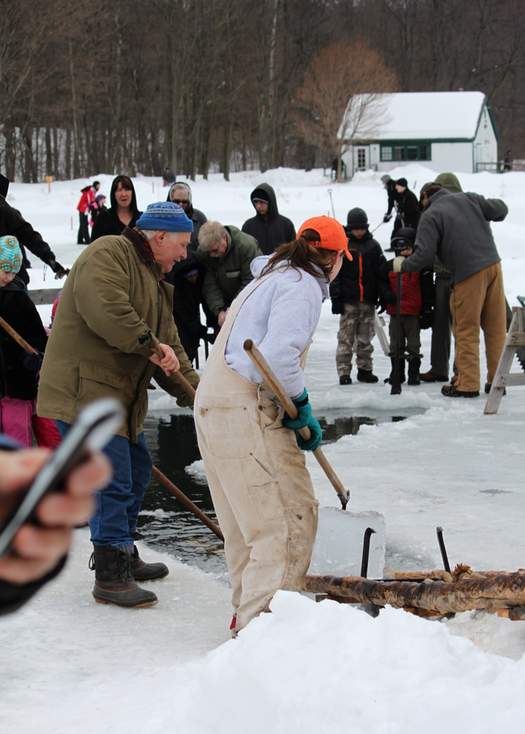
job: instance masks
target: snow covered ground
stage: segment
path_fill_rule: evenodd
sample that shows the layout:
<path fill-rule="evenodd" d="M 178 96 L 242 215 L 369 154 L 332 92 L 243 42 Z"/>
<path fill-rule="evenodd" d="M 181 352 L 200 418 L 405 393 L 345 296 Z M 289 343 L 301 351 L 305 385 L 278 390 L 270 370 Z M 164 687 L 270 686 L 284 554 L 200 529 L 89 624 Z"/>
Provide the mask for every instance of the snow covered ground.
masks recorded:
<path fill-rule="evenodd" d="M 447 622 L 428 622 L 388 608 L 376 620 L 355 609 L 282 592 L 273 600 L 273 614 L 256 619 L 235 641 L 228 640 L 229 592 L 220 580 L 147 549 L 147 558 L 163 557 L 172 574 L 154 585 L 161 603 L 153 609 L 123 610 L 94 604 L 90 595 L 91 575 L 86 566 L 89 548 L 87 531 L 80 530 L 67 570 L 22 611 L 0 621 L 0 636 L 5 677 L 0 685 L 0 731 L 28 732 L 178 732 L 184 734 L 266 732 L 351 732 L 355 734 L 467 733 L 488 734 L 516 726 L 524 718 L 525 624 L 483 614 L 462 614 Z M 525 506 L 523 421 L 525 388 L 510 388 L 497 416 L 483 416 L 484 399 L 457 401 L 441 398 L 439 385 L 404 388 L 401 396 L 392 396 L 384 384 L 337 386 L 334 356 L 338 321 L 326 303 L 307 366 L 307 384 L 318 413 L 337 415 L 405 414 L 416 408 L 425 411 L 406 420 L 362 427 L 357 436 L 348 436 L 326 447 L 327 456 L 351 493 L 351 509 L 383 512 L 387 530 L 387 565 L 391 568 L 440 567 L 435 527 L 443 525 L 451 563 L 464 562 L 481 569 L 514 569 L 525 566 L 523 521 Z M 308 216 L 329 212 L 331 188 L 337 217 L 345 221 L 348 208 L 363 206 L 373 227 L 381 222 L 387 203 L 377 174 L 361 173 L 350 184 L 331 185 L 321 172 L 280 171 L 234 174 L 229 184 L 216 175 L 192 185 L 195 205 L 210 217 L 239 226 L 252 212 L 248 191 L 264 179 L 276 188 L 280 209 L 298 225 Z M 74 207 L 83 181 L 54 183 L 49 194 L 46 185 L 12 185 L 9 199 L 45 237 L 62 263 L 71 264 L 82 247 L 75 245 L 77 221 Z M 525 293 L 525 255 L 522 244 L 525 199 L 525 173 L 496 174 L 459 175 L 464 189 L 506 199 L 510 212 L 507 220 L 492 227 L 503 261 L 508 301 L 515 306 L 517 294 Z M 140 207 L 167 196 L 158 179 L 135 179 Z M 321 504 L 337 506 L 337 497 L 314 461 L 308 461 Z M 416 165 L 392 171 L 391 176 L 405 175 L 414 191 L 435 175 Z M 33 257 L 32 287 L 54 287 L 56 282 Z M 387 361 L 376 344 L 373 369 L 383 378 L 388 372 Z M 389 241 L 390 225 L 381 225 L 375 234 L 384 246 Z M 170 409 L 171 399 L 158 395 L 153 407 Z M 111 176 L 99 176 L 104 194 L 109 192 Z M 423 332 L 423 353 L 429 354 L 429 332 Z"/>

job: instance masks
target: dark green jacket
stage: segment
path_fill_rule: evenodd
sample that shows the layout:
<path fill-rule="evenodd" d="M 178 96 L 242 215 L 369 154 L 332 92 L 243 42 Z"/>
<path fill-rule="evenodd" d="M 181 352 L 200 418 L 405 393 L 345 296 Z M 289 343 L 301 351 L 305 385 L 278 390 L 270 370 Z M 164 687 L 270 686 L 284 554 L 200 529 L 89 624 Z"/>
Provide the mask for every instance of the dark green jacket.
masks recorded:
<path fill-rule="evenodd" d="M 197 254 L 206 267 L 203 286 L 203 296 L 211 312 L 217 316 L 221 310 L 227 309 L 241 289 L 252 280 L 250 265 L 253 259 L 262 254 L 255 238 L 242 232 L 231 224 L 225 227 L 229 235 L 230 240 L 225 255 L 221 257 L 212 257 L 207 253 L 199 250 Z"/>
<path fill-rule="evenodd" d="M 135 442 L 142 429 L 147 409 L 147 387 L 152 377 L 183 406 L 191 403 L 174 377 L 168 377 L 148 359 L 152 352 L 152 333 L 161 341 L 173 347 L 181 365 L 181 373 L 195 386 L 199 380 L 181 346 L 172 315 L 172 287 L 163 280 L 159 265 L 155 262 L 146 241 L 135 230 L 125 229 L 122 235 L 102 237 L 85 250 L 77 259 L 65 283 L 48 343 L 40 376 L 37 410 L 39 415 L 71 423 L 84 405 L 98 398 L 109 397 L 120 399 L 126 410 L 127 420 L 118 433 Z"/>

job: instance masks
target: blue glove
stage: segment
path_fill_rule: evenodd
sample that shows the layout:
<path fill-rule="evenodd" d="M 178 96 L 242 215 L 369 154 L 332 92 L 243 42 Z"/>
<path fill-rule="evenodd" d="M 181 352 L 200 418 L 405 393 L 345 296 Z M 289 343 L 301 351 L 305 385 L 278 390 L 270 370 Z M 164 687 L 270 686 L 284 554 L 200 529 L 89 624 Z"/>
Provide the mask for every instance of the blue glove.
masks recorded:
<path fill-rule="evenodd" d="M 299 411 L 296 419 L 292 419 L 286 413 L 283 419 L 283 425 L 288 428 L 293 429 L 296 433 L 297 444 L 301 450 L 315 451 L 320 445 L 322 438 L 322 429 L 317 419 L 313 416 L 307 390 L 305 388 L 303 393 L 294 399 L 293 402 Z M 299 433 L 299 428 L 308 427 L 311 433 L 310 440 L 305 440 Z"/>

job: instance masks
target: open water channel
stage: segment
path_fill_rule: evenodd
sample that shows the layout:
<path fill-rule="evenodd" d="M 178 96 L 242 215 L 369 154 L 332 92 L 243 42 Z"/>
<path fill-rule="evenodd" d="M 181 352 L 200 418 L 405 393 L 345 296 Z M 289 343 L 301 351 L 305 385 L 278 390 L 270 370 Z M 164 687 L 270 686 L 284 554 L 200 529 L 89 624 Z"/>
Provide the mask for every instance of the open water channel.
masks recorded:
<path fill-rule="evenodd" d="M 138 529 L 146 543 L 173 556 L 181 561 L 218 575 L 225 575 L 226 571 L 222 543 L 214 534 L 189 512 L 154 478 L 147 492 L 139 520 Z M 205 513 L 216 522 L 209 490 L 203 476 L 201 481 L 188 473 L 186 468 L 200 458 L 192 415 L 184 412 L 158 411 L 149 414 L 145 424 L 146 439 L 155 465 Z M 331 443 L 346 435 L 356 435 L 362 425 L 373 425 L 381 422 L 402 420 L 419 410 L 396 416 L 377 413 L 371 416 L 344 416 L 332 411 L 319 419 L 324 431 L 323 443 Z"/>

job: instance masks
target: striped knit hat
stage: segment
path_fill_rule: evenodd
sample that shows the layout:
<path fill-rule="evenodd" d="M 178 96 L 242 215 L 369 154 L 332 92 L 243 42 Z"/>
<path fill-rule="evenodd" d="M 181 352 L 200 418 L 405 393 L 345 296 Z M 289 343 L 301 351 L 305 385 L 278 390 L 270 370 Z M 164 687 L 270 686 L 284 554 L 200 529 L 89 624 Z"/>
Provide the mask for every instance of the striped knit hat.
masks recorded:
<path fill-rule="evenodd" d="M 11 235 L 6 235 L 1 237 L 0 238 L 0 270 L 9 273 L 18 273 L 22 264 L 22 252 L 20 248 L 19 243 L 16 237 Z"/>
<path fill-rule="evenodd" d="M 193 232 L 193 226 L 192 220 L 188 218 L 181 206 L 172 202 L 167 201 L 163 202 L 159 202 L 148 205 L 146 210 L 137 220 L 136 225 L 139 229 L 146 230 L 156 230 L 168 232 Z"/>

